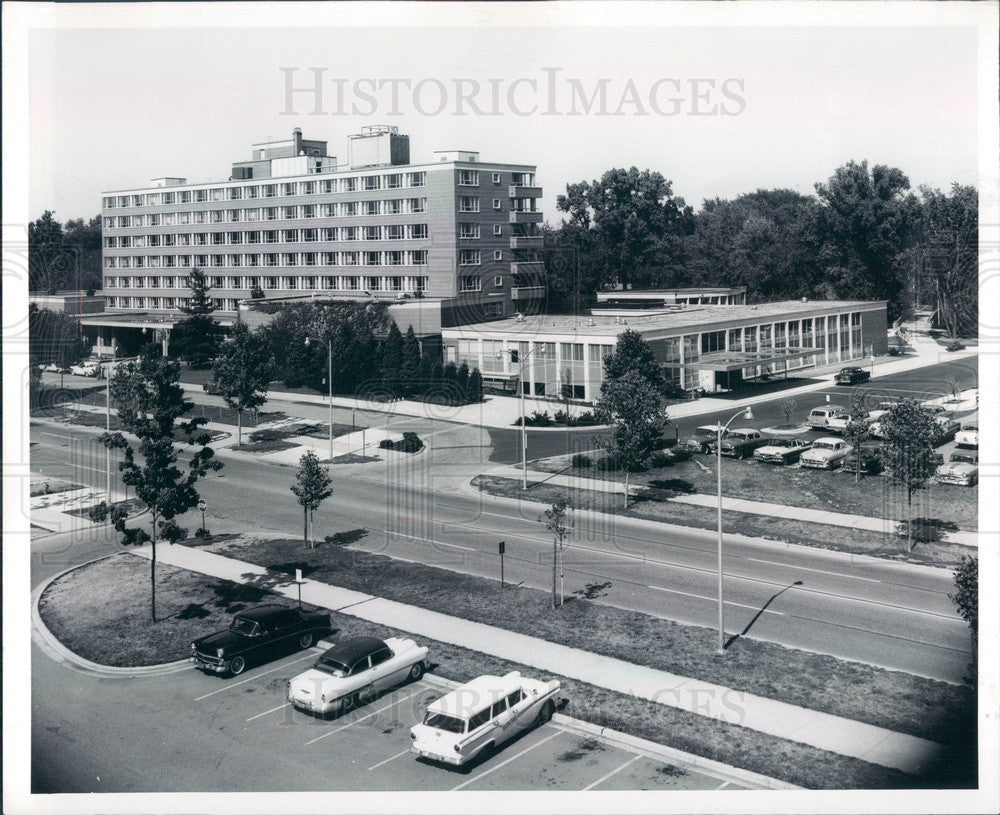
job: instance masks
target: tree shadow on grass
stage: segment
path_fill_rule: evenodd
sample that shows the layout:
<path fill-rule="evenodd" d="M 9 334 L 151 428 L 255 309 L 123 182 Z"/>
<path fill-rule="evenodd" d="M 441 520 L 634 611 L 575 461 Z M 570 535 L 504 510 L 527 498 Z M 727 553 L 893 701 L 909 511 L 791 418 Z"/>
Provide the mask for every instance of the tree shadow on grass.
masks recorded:
<path fill-rule="evenodd" d="M 325 536 L 323 542 L 329 544 L 345 546 L 358 542 L 369 534 L 369 530 L 365 528 L 359 528 Z"/>
<path fill-rule="evenodd" d="M 257 585 L 232 583 L 228 581 L 217 581 L 208 586 L 209 591 L 216 596 L 201 603 L 190 603 L 180 611 L 172 616 L 178 619 L 203 619 L 211 615 L 211 608 L 223 609 L 226 613 L 234 614 L 252 605 L 260 602 L 271 593 L 265 588 Z"/>
<path fill-rule="evenodd" d="M 587 583 L 584 588 L 575 590 L 573 594 L 582 599 L 591 600 L 608 595 L 607 589 L 611 587 L 612 583 L 611 580 L 603 583 Z"/>
<path fill-rule="evenodd" d="M 727 649 L 737 641 L 741 637 L 746 636 L 752 627 L 773 602 L 782 594 L 789 589 L 798 586 L 803 585 L 803 581 L 799 580 L 785 587 L 770 597 L 754 615 L 741 632 L 730 637 L 724 646 Z"/>

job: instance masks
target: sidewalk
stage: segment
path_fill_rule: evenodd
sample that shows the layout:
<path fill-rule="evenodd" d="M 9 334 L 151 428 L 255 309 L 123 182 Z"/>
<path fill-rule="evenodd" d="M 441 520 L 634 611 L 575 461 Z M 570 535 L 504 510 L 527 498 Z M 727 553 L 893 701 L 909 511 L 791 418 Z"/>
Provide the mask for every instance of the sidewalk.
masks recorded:
<path fill-rule="evenodd" d="M 474 622 L 306 579 L 301 586 L 302 601 L 435 640 L 446 642 L 713 719 L 910 773 L 917 773 L 934 759 L 941 746 L 931 741 L 657 670 Z M 159 562 L 242 584 L 268 573 L 265 568 L 186 546 L 158 546 Z M 297 587 L 291 580 L 273 590 L 293 600 L 298 597 Z M 149 557 L 149 547 L 132 550 L 140 556 Z"/>
<path fill-rule="evenodd" d="M 817 509 L 764 502 L 723 496 L 722 505 L 725 510 L 772 517 L 786 517 L 807 522 L 886 533 L 894 533 L 897 521 L 876 517 L 860 516 Z M 553 485 L 576 489 L 583 489 L 623 496 L 624 483 L 598 479 L 528 470 L 529 483 Z M 718 506 L 717 496 L 710 494 L 677 495 L 664 501 L 714 508 Z M 978 548 L 979 532 L 959 530 L 944 533 L 943 541 Z M 514 466 L 505 466 L 490 470 L 484 474 L 521 481 L 522 476 L 521 468 Z M 630 485 L 630 494 L 646 490 L 644 485 Z"/>

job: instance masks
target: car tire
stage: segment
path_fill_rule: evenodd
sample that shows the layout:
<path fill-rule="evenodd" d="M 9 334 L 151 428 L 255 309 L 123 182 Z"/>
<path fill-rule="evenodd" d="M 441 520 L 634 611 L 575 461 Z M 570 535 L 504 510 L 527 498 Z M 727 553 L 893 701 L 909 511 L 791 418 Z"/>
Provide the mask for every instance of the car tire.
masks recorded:
<path fill-rule="evenodd" d="M 307 632 L 300 635 L 298 642 L 301 649 L 307 649 L 311 647 L 313 643 L 313 637 L 312 633 Z"/>
<path fill-rule="evenodd" d="M 555 706 L 551 699 L 545 702 L 539 712 L 537 718 L 537 723 L 540 725 L 544 725 L 552 719 L 555 710 Z"/>
<path fill-rule="evenodd" d="M 245 658 L 238 656 L 231 660 L 229 669 L 232 676 L 238 676 L 244 672 L 246 665 Z"/>
<path fill-rule="evenodd" d="M 409 672 L 409 679 L 412 681 L 419 681 L 422 677 L 425 671 L 424 663 L 421 660 L 412 666 Z"/>
<path fill-rule="evenodd" d="M 347 713 L 359 707 L 360 707 L 360 696 L 358 692 L 355 692 L 345 697 L 341 705 L 341 713 Z"/>

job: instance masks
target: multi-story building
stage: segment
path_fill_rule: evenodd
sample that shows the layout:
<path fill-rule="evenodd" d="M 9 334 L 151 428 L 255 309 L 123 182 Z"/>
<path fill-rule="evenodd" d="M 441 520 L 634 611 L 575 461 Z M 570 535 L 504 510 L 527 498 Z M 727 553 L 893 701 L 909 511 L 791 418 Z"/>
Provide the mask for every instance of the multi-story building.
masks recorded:
<path fill-rule="evenodd" d="M 229 180 L 195 184 L 177 176 L 154 179 L 151 186 L 102 194 L 104 292 L 109 326 L 129 312 L 143 325 L 142 314 L 158 328 L 168 327 L 191 294 L 185 285 L 192 267 L 205 271 L 223 322 L 235 318 L 241 301 L 260 291 L 267 298 L 302 294 L 351 299 L 427 299 L 439 304 L 441 326 L 500 318 L 533 309 L 543 296 L 539 196 L 533 165 L 481 162 L 478 152 L 463 150 L 436 151 L 431 162 L 410 164 L 408 138 L 393 127 L 376 126 L 350 137 L 349 162 L 341 163 L 327 153 L 327 142 L 303 139 L 298 127 L 287 140 L 252 145 L 251 161 L 234 162 Z M 88 324 L 101 327 L 100 318 L 89 318 Z"/>

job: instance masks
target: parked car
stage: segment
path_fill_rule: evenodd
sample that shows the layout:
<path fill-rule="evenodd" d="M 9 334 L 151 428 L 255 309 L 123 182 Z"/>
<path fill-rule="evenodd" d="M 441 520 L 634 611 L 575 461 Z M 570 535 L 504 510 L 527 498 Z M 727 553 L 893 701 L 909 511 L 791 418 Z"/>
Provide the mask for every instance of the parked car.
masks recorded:
<path fill-rule="evenodd" d="M 870 371 L 857 367 L 844 367 L 835 377 L 836 384 L 841 385 L 852 385 L 870 380 L 871 376 Z"/>
<path fill-rule="evenodd" d="M 660 467 L 671 466 L 691 459 L 693 452 L 680 444 L 656 451 L 652 456 L 651 463 L 653 467 Z"/>
<path fill-rule="evenodd" d="M 461 765 L 502 744 L 533 725 L 548 722 L 555 711 L 554 697 L 560 687 L 559 680 L 541 681 L 526 677 L 515 671 L 501 676 L 483 675 L 463 685 L 430 704 L 422 722 L 411 728 L 411 751 L 421 757 L 454 765 Z"/>
<path fill-rule="evenodd" d="M 943 413 L 935 417 L 935 422 L 937 426 L 937 431 L 933 443 L 935 447 L 944 444 L 954 438 L 960 429 L 961 425 L 959 421 L 949 414 Z"/>
<path fill-rule="evenodd" d="M 957 451 L 952 452 L 947 462 L 939 466 L 936 471 L 936 479 L 939 483 L 954 484 L 964 486 L 975 486 L 978 481 L 978 453 L 970 451 Z"/>
<path fill-rule="evenodd" d="M 813 429 L 826 429 L 831 418 L 839 416 L 845 416 L 849 413 L 844 407 L 836 405 L 823 405 L 811 410 L 806 423 Z"/>
<path fill-rule="evenodd" d="M 823 437 L 814 442 L 811 449 L 802 454 L 800 461 L 802 467 L 811 468 L 833 469 L 842 464 L 853 448 L 845 440 L 835 437 Z"/>
<path fill-rule="evenodd" d="M 740 428 L 730 431 L 721 443 L 721 455 L 741 459 L 751 457 L 756 449 L 766 444 L 767 440 L 760 431 L 750 428 Z"/>
<path fill-rule="evenodd" d="M 766 439 L 766 444 L 754 450 L 754 459 L 760 462 L 767 463 L 788 464 L 799 460 L 802 454 L 812 447 L 812 441 L 796 438 L 779 437 Z"/>
<path fill-rule="evenodd" d="M 390 638 L 383 640 L 370 637 L 356 637 L 338 644 L 326 650 L 308 670 L 292 678 L 288 685 L 288 698 L 294 707 L 324 716 L 338 710 L 347 712 L 380 692 L 410 680 L 418 680 L 423 676 L 428 648 L 416 644 L 412 639 Z"/>
<path fill-rule="evenodd" d="M 856 473 L 859 469 L 862 474 L 874 475 L 880 473 L 884 469 L 879 453 L 881 443 L 874 441 L 865 441 L 860 446 L 860 457 L 856 448 L 843 461 L 842 466 L 843 472 Z"/>
<path fill-rule="evenodd" d="M 63 366 L 55 362 L 50 362 L 41 366 L 40 367 L 43 372 L 67 373 L 70 371 L 69 367 Z"/>
<path fill-rule="evenodd" d="M 973 424 L 964 425 L 956 434 L 955 441 L 957 446 L 967 448 L 978 448 L 978 426 Z"/>
<path fill-rule="evenodd" d="M 712 446 L 717 442 L 717 425 L 705 425 L 697 427 L 692 435 L 685 439 L 683 446 L 687 449 L 694 453 L 706 454 L 712 450 Z M 727 435 L 724 433 L 723 438 Z"/>
<path fill-rule="evenodd" d="M 328 613 L 308 612 L 275 604 L 266 604 L 247 609 L 235 615 L 228 629 L 214 633 L 196 640 L 191 644 L 191 660 L 198 667 L 208 672 L 237 675 L 243 672 L 249 662 L 260 662 L 294 648 L 305 649 L 330 632 L 330 617 Z"/>
<path fill-rule="evenodd" d="M 869 422 L 869 427 L 888 411 L 885 410 L 873 410 L 869 411 L 863 411 L 853 416 L 845 414 L 831 417 L 828 422 L 826 429 L 831 432 L 840 433 L 844 433 L 851 422 L 865 420 Z"/>
<path fill-rule="evenodd" d="M 70 367 L 70 373 L 81 376 L 90 377 L 99 377 L 102 372 L 102 367 L 100 363 L 93 361 L 84 361 Z"/>

